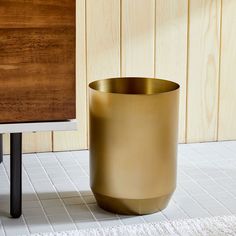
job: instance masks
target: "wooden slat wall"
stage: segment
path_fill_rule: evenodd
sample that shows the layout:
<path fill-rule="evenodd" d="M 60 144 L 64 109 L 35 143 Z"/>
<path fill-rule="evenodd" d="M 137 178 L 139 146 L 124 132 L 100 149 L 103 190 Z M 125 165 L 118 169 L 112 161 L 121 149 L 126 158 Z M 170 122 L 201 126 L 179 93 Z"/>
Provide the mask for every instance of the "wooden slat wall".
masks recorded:
<path fill-rule="evenodd" d="M 48 151 L 52 151 L 52 133 L 50 132 L 40 132 L 36 133 L 27 133 L 23 134 L 23 141 L 22 139 L 23 145 L 23 152 L 38 152 L 42 151 L 46 152 Z"/>
<path fill-rule="evenodd" d="M 184 143 L 185 139 L 186 129 L 185 131 L 186 123 L 186 85 L 187 75 L 186 71 L 187 65 L 187 33 L 188 11 L 188 0 L 167 0 L 156 0 L 156 57 L 155 76 L 159 78 L 169 79 L 178 83 L 181 85 L 180 98 L 180 105 L 179 112 L 180 110 L 179 123 L 179 142 Z"/>
<path fill-rule="evenodd" d="M 225 140 L 231 140 L 236 139 L 236 82 L 235 75 L 236 47 L 234 41 L 236 37 L 236 17 L 235 13 L 236 5 L 236 0 L 122 0 L 77 0 L 77 108 L 78 132 L 61 132 L 41 134 L 28 134 L 24 136 L 24 152 L 55 150 L 53 151 L 84 149 L 88 148 L 87 99 L 87 83 L 99 79 L 117 76 L 141 76 L 165 78 L 181 83 L 179 142 L 191 142 Z M 8 141 L 7 134 L 4 138 L 7 147 Z M 5 146 L 5 152 L 9 150 Z"/>
<path fill-rule="evenodd" d="M 121 33 L 122 39 L 121 43 L 122 47 L 121 46 L 122 53 L 121 57 L 122 63 L 121 62 L 122 67 L 121 72 L 122 76 L 135 76 L 154 77 L 154 72 L 155 38 L 154 34 L 155 30 L 155 0 L 130 0 L 128 1 L 122 1 L 121 28 Z"/>
<path fill-rule="evenodd" d="M 219 115 L 219 127 L 218 140 L 231 140 L 236 139 L 236 47 L 235 43 L 236 35 L 236 0 L 222 0 L 222 16 L 221 49 L 220 86 L 220 92 Z"/>
<path fill-rule="evenodd" d="M 95 0 L 87 0 L 86 11 L 87 37 L 87 79 L 88 83 L 100 79 L 120 76 L 120 7 L 121 3 L 117 0 Z M 85 138 L 88 139 L 88 136 Z"/>
<path fill-rule="evenodd" d="M 100 79 L 110 77 L 120 76 L 120 0 L 87 0 L 86 14 L 87 30 L 87 81 L 90 82 Z"/>
<path fill-rule="evenodd" d="M 52 151 L 52 133 L 50 132 L 40 132 L 36 133 L 24 133 L 22 142 L 23 144 L 23 148 L 22 148 L 24 153 L 39 152 L 47 152 Z M 9 154 L 10 152 L 10 135 L 8 134 L 4 134 L 3 137 L 4 148 L 4 152 L 5 154 Z"/>
<path fill-rule="evenodd" d="M 209 0 L 199 1 L 191 0 L 189 7 L 189 37 L 188 60 L 188 81 L 187 120 L 187 141 L 190 142 L 213 141 L 217 141 L 217 127 L 218 105 L 218 93 L 219 71 L 220 39 L 220 24 L 221 0 Z"/>

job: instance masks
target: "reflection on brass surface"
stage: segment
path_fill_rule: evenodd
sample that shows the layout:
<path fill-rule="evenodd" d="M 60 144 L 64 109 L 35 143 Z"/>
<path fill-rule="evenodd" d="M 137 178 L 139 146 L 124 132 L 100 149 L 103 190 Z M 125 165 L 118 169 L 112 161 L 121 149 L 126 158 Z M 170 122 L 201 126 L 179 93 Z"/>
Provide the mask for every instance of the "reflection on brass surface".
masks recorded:
<path fill-rule="evenodd" d="M 110 211 L 122 214 L 146 214 L 155 212 L 165 208 L 176 186 L 176 167 L 178 124 L 179 85 L 173 82 L 163 80 L 147 78 L 115 78 L 96 81 L 89 84 L 90 98 L 90 184 L 99 206 Z"/>

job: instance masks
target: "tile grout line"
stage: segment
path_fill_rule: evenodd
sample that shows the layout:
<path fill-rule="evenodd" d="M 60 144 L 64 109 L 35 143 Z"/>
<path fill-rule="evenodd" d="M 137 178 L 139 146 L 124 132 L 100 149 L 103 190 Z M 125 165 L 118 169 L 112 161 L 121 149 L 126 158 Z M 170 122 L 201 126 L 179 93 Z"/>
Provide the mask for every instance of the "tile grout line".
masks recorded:
<path fill-rule="evenodd" d="M 97 223 L 98 223 L 101 228 L 102 228 L 102 226 L 98 220 L 89 207 L 87 203 L 84 199 L 76 185 L 75 185 L 71 179 L 71 177 L 66 173 L 68 177 L 70 180 L 70 181 L 79 193 L 81 197 L 82 200 L 86 206 L 89 210 L 92 215 Z M 70 151 L 70 154 L 73 159 L 74 160 L 73 156 L 74 157 L 72 153 Z M 66 172 L 66 171 L 63 165 L 61 165 L 65 172 Z M 58 159 L 59 163 L 60 161 L 57 156 L 55 157 Z M 117 214 L 116 216 L 119 218 Z M 78 165 L 81 167 L 79 164 Z M 84 169 L 83 171 L 85 172 Z M 116 219 L 115 217 L 114 219 Z"/>
<path fill-rule="evenodd" d="M 74 153 L 72 150 L 71 154 L 73 158 L 73 160 L 77 161 L 76 162 L 80 167 L 86 175 L 87 176 L 89 177 L 89 174 L 85 171 L 83 167 L 75 157 L 73 153 Z M 120 222 L 123 224 L 122 219 L 118 213 L 117 216 Z M 146 221 L 145 218 L 141 216 L 141 218 L 145 224 Z M 163 213 L 162 214 L 163 216 Z"/>
<path fill-rule="evenodd" d="M 210 196 L 211 197 L 220 205 L 226 210 L 230 213 L 233 214 L 229 209 L 218 200 L 212 196 L 208 191 L 207 193 L 207 190 L 202 187 L 201 186 L 198 182 L 194 180 L 191 176 L 185 173 L 189 178 L 193 180 L 193 182 L 199 186 L 205 193 L 205 194 Z M 181 187 L 184 192 L 188 195 L 189 195 L 191 199 L 198 203 L 198 205 L 200 205 L 202 209 L 206 210 L 211 216 L 215 216 L 213 215 L 212 215 L 206 207 L 202 206 L 202 204 L 196 199 L 195 199 L 194 195 L 186 190 L 185 188 Z M 177 203 L 178 205 L 178 202 Z"/>
<path fill-rule="evenodd" d="M 71 152 L 71 157 L 72 155 L 73 160 L 75 160 L 76 162 L 82 170 L 86 175 L 87 176 L 89 177 L 89 174 L 85 171 L 83 167 L 79 162 L 80 161 L 77 161 L 77 160 L 73 154 L 73 152 Z M 123 222 L 122 222 L 120 217 L 117 213 L 118 220 L 119 219 L 122 223 L 123 225 Z M 82 197 L 83 199 L 83 196 Z"/>
<path fill-rule="evenodd" d="M 90 209 L 83 197 L 79 190 L 72 180 L 70 179 L 70 180 L 76 188 L 78 191 L 80 195 L 82 200 L 85 204 L 87 208 L 88 208 L 90 212 L 93 216 L 95 220 L 99 225 L 101 228 L 102 226 L 93 213 Z M 85 174 L 88 178 L 89 176 L 89 174 L 87 173 L 83 167 L 79 162 L 79 160 L 78 162 L 73 154 L 73 152 L 71 152 L 70 155 L 71 155 L 73 160 L 75 160 L 75 161 Z M 68 174 L 69 179 L 70 177 Z"/>
<path fill-rule="evenodd" d="M 95 220 L 96 223 L 97 221 L 97 220 L 95 216 L 92 212 L 83 198 L 83 197 L 80 192 L 76 185 L 75 185 L 71 179 L 71 178 L 67 173 L 64 166 L 62 165 L 59 159 L 56 154 L 55 152 L 54 154 L 59 164 L 63 170 L 66 174 L 69 180 L 73 186 L 74 186 L 78 193 L 81 198 L 81 199 L 86 207 L 92 215 Z M 76 227 L 78 230 L 77 224 Z M 71 156 L 71 153 L 70 154 Z M 99 225 L 100 227 L 100 224 Z"/>
<path fill-rule="evenodd" d="M 5 174 L 8 181 L 8 186 L 10 189 L 10 181 L 7 170 L 6 169 L 4 161 L 4 157 L 5 157 L 7 156 L 3 155 L 2 166 L 3 166 L 3 170 Z M 2 220 L 0 220 L 0 222 L 2 226 L 3 232 L 5 236 L 7 235 L 6 232 L 4 225 L 2 224 Z"/>
<path fill-rule="evenodd" d="M 183 171 L 185 175 L 186 175 L 192 179 L 194 183 L 198 185 L 201 189 L 203 189 L 205 193 L 206 193 L 210 196 L 217 202 L 226 209 L 232 214 L 233 214 L 235 213 L 231 212 L 231 210 L 226 207 L 222 202 L 218 200 L 208 192 L 207 191 L 207 190 L 202 187 L 198 182 L 193 179 L 195 178 L 193 178 L 185 172 Z M 217 184 L 223 188 L 227 192 L 235 198 L 235 196 L 221 185 L 216 182 L 215 179 L 210 176 L 206 173 L 200 168 L 198 166 L 194 165 L 194 167 L 200 170 L 200 172 L 201 172 L 205 174 L 212 180 Z M 187 194 L 190 194 L 188 195 L 192 196 L 192 193 L 191 195 L 188 191 Z M 186 190 L 184 188 L 183 189 L 186 193 Z M 196 201 L 198 200 L 193 199 Z M 200 202 L 199 204 L 201 205 Z M 205 206 L 204 208 L 206 209 Z"/>
<path fill-rule="evenodd" d="M 192 218 L 187 214 L 188 213 L 183 210 L 185 209 L 183 209 L 177 204 L 176 203 L 173 199 L 173 201 L 174 203 L 177 208 L 181 210 L 179 211 L 182 211 L 186 216 L 186 218 Z M 170 223 L 174 229 L 178 231 L 176 227 L 172 222 L 174 220 L 169 219 L 166 215 L 167 220 L 171 222 Z M 179 236 L 181 236 L 180 234 Z"/>
<path fill-rule="evenodd" d="M 5 164 L 3 160 L 2 164 L 3 163 L 4 170 L 6 174 L 8 180 L 9 186 L 10 188 L 10 176 L 8 172 Z M 30 234 L 30 231 L 27 223 L 23 214 L 21 216 L 22 220 L 23 218 L 23 223 L 24 223 L 29 234 Z M 3 226 L 3 227 L 5 235 L 7 235 L 4 225 Z M 9 157 L 9 164 L 11 160 L 10 159 L 10 154 Z M 23 159 L 23 154 L 22 156 L 22 161 Z M 22 181 L 23 180 L 23 176 L 22 176 Z M 23 175 L 23 171 L 22 171 L 22 175 Z M 23 170 L 23 168 L 21 169 Z M 23 181 L 22 182 L 23 185 Z M 10 198 L 10 195 L 9 196 Z"/>
<path fill-rule="evenodd" d="M 83 167 L 76 159 L 73 154 L 73 152 L 71 152 L 71 157 L 72 155 L 73 160 L 75 160 L 75 161 L 81 169 L 83 171 L 88 178 L 89 176 L 89 174 L 85 171 Z"/>
<path fill-rule="evenodd" d="M 227 192 L 235 199 L 236 199 L 236 196 L 228 190 L 221 184 L 217 183 L 217 182 L 214 178 L 207 174 L 205 174 L 217 184 L 223 188 Z M 228 177 L 228 178 L 233 180 L 233 178 L 226 173 L 223 172 L 226 177 Z M 201 168 L 196 165 L 195 164 L 196 168 L 198 168 L 201 172 L 205 173 Z M 216 169 L 221 172 L 223 171 L 216 165 Z M 197 151 L 198 150 L 192 149 L 195 151 L 199 154 L 201 155 L 202 154 Z M 219 154 L 223 159 L 224 157 L 224 156 L 220 154 Z M 211 148 L 209 149 L 213 151 Z"/>
<path fill-rule="evenodd" d="M 185 212 L 185 210 L 180 206 L 176 203 L 174 199 L 172 199 L 173 202 L 176 207 L 183 213 L 184 213 L 184 215 L 187 217 L 185 218 L 189 217 L 190 219 L 190 217 L 187 212 Z M 163 214 L 167 220 L 172 220 L 166 215 L 165 215 L 164 211 Z M 168 206 L 167 207 L 168 209 Z"/>
<path fill-rule="evenodd" d="M 49 220 L 44 208 L 40 198 L 39 197 L 37 192 L 34 186 L 34 184 L 33 184 L 31 179 L 22 161 L 22 166 L 25 172 L 30 184 L 33 189 L 35 193 L 40 206 L 41 206 L 43 212 L 45 217 L 51 228 L 53 232 L 55 232 Z M 37 160 L 37 155 L 35 154 L 33 154 L 36 158 Z"/>
<path fill-rule="evenodd" d="M 74 225 L 76 229 L 78 229 L 75 222 L 74 221 L 68 211 L 65 205 L 63 200 L 61 199 L 60 195 L 57 190 L 52 181 L 45 168 L 42 164 L 42 161 L 41 163 L 40 159 L 36 153 L 36 158 L 37 158 L 42 168 L 46 174 L 49 180 L 52 185 L 54 190 L 55 190 L 59 200 L 61 201 L 63 207 L 68 215 L 70 219 Z M 56 156 L 55 153 L 51 153 L 55 156 L 55 158 Z M 54 229 L 53 226 L 52 227 L 54 232 L 56 231 Z M 51 222 L 48 218 L 50 224 L 51 226 Z M 58 159 L 56 158 L 56 159 L 58 163 Z"/>

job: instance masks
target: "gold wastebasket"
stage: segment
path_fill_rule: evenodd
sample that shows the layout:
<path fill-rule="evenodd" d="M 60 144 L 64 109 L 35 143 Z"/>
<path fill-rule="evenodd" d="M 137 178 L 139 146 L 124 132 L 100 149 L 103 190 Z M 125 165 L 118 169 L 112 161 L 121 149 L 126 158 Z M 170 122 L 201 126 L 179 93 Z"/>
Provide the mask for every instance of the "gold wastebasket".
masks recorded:
<path fill-rule="evenodd" d="M 164 209 L 167 205 L 176 187 L 176 170 L 178 123 L 179 91 L 179 85 L 173 82 L 165 80 L 146 78 L 129 77 L 125 78 L 114 78 L 95 81 L 89 84 L 90 146 L 90 185 L 99 206 L 106 210 L 122 214 L 149 214 Z"/>

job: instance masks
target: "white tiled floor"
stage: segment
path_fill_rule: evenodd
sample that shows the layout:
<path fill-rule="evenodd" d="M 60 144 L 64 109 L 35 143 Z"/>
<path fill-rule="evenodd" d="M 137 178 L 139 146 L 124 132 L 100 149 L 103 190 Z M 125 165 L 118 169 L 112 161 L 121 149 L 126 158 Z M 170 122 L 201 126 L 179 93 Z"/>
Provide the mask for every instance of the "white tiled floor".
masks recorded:
<path fill-rule="evenodd" d="M 150 215 L 142 216 L 135 216 L 127 217 L 106 212 L 97 207 L 89 187 L 88 151 L 84 151 L 52 153 L 27 154 L 23 156 L 23 216 L 19 219 L 9 219 L 9 156 L 4 156 L 4 163 L 0 165 L 0 236 L 5 235 L 18 235 L 39 232 L 72 230 L 76 229 L 148 222 L 198 217 L 216 216 L 223 215 L 236 214 L 236 142 L 207 143 L 179 145 L 178 158 L 178 182 L 177 189 L 168 207 L 161 212 Z"/>

